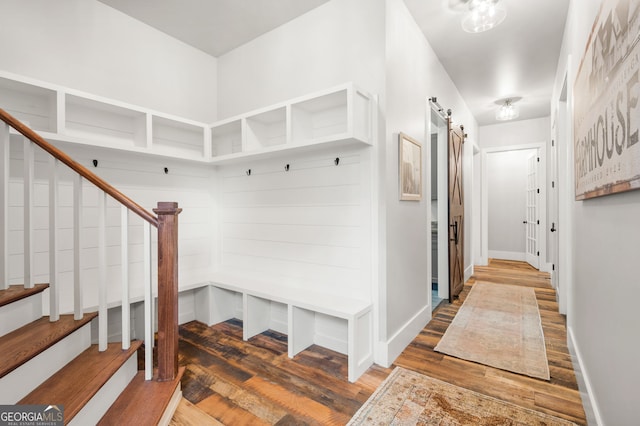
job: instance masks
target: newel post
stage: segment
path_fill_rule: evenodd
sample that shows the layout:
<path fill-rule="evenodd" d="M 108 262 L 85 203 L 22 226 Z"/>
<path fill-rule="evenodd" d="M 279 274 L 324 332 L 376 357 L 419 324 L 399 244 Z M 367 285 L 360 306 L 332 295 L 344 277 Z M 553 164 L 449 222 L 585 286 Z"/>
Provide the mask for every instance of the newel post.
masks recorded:
<path fill-rule="evenodd" d="M 164 381 L 172 380 L 177 376 L 178 366 L 178 214 L 182 211 L 175 202 L 159 202 L 157 208 L 152 211 L 158 215 L 158 345 L 157 349 L 158 355 L 158 381 Z"/>

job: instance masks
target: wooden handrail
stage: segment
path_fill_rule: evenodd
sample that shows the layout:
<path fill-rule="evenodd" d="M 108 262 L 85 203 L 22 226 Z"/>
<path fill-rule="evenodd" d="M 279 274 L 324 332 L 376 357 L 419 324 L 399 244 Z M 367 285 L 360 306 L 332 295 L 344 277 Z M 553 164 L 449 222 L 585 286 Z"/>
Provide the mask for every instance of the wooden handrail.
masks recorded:
<path fill-rule="evenodd" d="M 4 110 L 0 108 L 0 119 L 57 159 L 69 167 L 81 176 L 90 182 L 146 221 L 157 228 L 158 222 L 156 216 L 139 205 L 95 174 L 85 167 L 75 161 L 68 155 L 45 140 L 39 135 L 20 121 Z"/>
<path fill-rule="evenodd" d="M 45 140 L 39 135 L 7 112 L 0 108 L 0 119 L 19 132 L 54 157 L 65 164 L 81 176 L 118 201 L 127 208 L 158 229 L 158 375 L 157 380 L 162 381 L 171 380 L 176 377 L 178 370 L 178 217 L 182 209 L 178 208 L 178 204 L 173 202 L 159 202 L 157 208 L 153 210 L 157 217 L 136 203 L 82 165 L 76 162 L 69 156 Z"/>

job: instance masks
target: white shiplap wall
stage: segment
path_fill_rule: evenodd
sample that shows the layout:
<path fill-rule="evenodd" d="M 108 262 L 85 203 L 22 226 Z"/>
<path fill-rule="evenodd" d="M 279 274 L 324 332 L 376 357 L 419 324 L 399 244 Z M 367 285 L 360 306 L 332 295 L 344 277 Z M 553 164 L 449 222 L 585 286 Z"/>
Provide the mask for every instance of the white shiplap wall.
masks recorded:
<path fill-rule="evenodd" d="M 297 288 L 306 288 L 346 297 L 365 300 L 371 300 L 371 214 L 370 151 L 367 147 L 337 150 L 326 150 L 272 160 L 265 160 L 223 167 L 218 170 L 218 196 L 219 202 L 221 267 L 257 271 L 268 277 L 276 277 Z M 336 157 L 340 158 L 339 165 L 333 164 Z M 289 172 L 284 170 L 286 163 L 290 166 Z M 251 176 L 245 173 L 251 168 Z"/>
<path fill-rule="evenodd" d="M 179 288 L 188 288 L 208 281 L 214 262 L 211 214 L 214 204 L 211 188 L 215 172 L 212 167 L 157 157 L 134 156 L 106 150 L 73 146 L 63 146 L 67 153 L 148 210 L 155 208 L 158 201 L 176 201 L 183 210 L 179 217 Z M 72 171 L 60 164 L 59 209 L 59 281 L 61 289 L 61 313 L 72 310 L 73 254 L 72 250 L 73 202 Z M 16 136 L 11 143 L 10 183 L 9 188 L 9 214 L 10 282 L 14 284 L 23 283 L 23 216 L 22 145 Z M 98 190 L 92 184 L 85 181 L 83 187 L 83 229 L 81 238 L 82 252 L 81 257 L 85 307 L 97 306 L 98 261 L 97 256 Z M 37 147 L 34 188 L 35 266 L 35 282 L 48 282 L 48 157 Z M 108 196 L 107 201 L 107 264 L 108 300 L 110 304 L 118 304 L 121 298 L 120 275 L 120 205 Z M 143 220 L 129 213 L 129 241 L 131 297 L 142 297 L 142 233 Z M 152 265 L 157 265 L 155 232 L 153 230 Z M 94 158 L 99 160 L 97 169 L 91 164 Z M 164 173 L 164 166 L 169 167 L 169 174 Z"/>

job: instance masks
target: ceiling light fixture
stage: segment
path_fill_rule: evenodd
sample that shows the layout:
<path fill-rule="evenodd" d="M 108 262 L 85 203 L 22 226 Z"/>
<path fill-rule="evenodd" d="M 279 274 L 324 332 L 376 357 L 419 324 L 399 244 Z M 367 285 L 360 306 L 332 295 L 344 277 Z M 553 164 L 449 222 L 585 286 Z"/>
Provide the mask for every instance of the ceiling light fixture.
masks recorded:
<path fill-rule="evenodd" d="M 506 18 L 506 11 L 501 4 L 501 0 L 468 0 L 467 3 L 468 11 L 463 18 L 462 23 L 462 27 L 466 32 L 473 33 L 477 33 L 489 30 L 500 24 Z"/>
<path fill-rule="evenodd" d="M 503 101 L 502 105 L 496 112 L 496 120 L 501 121 L 505 121 L 514 119 L 519 116 L 519 108 L 515 105 L 513 103 L 520 99 L 518 98 L 508 98 Z"/>

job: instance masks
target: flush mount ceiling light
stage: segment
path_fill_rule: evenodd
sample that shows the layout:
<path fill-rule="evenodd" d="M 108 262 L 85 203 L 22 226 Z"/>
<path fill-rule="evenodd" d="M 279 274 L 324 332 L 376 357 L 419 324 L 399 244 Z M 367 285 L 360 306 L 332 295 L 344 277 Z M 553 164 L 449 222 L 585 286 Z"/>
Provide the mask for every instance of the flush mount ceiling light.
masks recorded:
<path fill-rule="evenodd" d="M 468 0 L 467 3 L 468 12 L 464 16 L 462 22 L 462 27 L 466 32 L 473 33 L 477 33 L 489 30 L 501 23 L 506 18 L 506 11 L 501 4 L 501 0 Z"/>
<path fill-rule="evenodd" d="M 514 119 L 519 116 L 519 108 L 513 104 L 522 98 L 509 98 L 495 102 L 501 106 L 496 112 L 496 120 L 501 121 L 505 121 Z"/>

